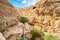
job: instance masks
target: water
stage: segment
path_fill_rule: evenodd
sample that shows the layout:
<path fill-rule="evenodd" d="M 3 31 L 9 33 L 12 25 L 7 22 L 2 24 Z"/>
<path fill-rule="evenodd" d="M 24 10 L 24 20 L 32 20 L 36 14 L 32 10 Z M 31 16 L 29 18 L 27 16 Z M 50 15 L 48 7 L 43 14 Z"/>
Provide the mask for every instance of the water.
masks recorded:
<path fill-rule="evenodd" d="M 23 8 L 35 5 L 36 3 L 40 1 L 41 0 L 9 0 L 7 1 L 15 7 L 18 8 Z"/>

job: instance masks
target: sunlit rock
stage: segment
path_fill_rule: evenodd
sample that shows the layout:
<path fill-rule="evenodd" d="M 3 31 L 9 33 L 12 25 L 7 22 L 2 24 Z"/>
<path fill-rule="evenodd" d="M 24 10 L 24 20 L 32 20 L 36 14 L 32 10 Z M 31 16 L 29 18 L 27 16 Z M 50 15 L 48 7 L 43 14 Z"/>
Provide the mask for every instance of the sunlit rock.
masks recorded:
<path fill-rule="evenodd" d="M 5 29 L 9 26 L 17 23 L 18 20 L 17 19 L 18 14 L 16 13 L 18 13 L 15 8 L 9 6 L 2 3 L 0 3 L 0 29 Z"/>

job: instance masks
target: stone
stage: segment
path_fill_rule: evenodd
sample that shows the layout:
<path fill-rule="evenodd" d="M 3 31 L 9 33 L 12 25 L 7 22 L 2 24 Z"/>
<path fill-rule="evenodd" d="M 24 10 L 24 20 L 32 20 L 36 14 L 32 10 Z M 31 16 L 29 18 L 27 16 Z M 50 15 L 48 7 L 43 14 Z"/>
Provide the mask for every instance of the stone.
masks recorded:
<path fill-rule="evenodd" d="M 3 30 L 3 32 L 1 33 L 4 39 L 5 38 L 6 40 L 15 40 L 19 38 L 20 39 L 20 37 L 22 35 L 23 32 L 22 32 L 22 26 L 24 26 L 25 27 L 25 32 L 24 32 L 28 38 L 30 39 L 30 34 L 29 33 L 31 31 L 31 29 L 36 28 L 40 29 L 41 28 L 44 31 L 44 33 L 46 33 L 46 34 L 50 34 L 57 37 L 60 38 L 60 25 L 59 24 L 60 24 L 60 0 L 42 0 L 36 4 L 36 5 L 22 9 L 14 8 L 14 7 L 10 6 L 10 4 L 8 2 L 6 4 L 5 1 L 3 2 L 3 0 L 0 0 L 0 30 Z M 23 16 L 27 18 L 29 20 L 27 23 L 24 24 L 18 21 L 19 20 L 19 17 L 22 17 Z M 29 24 L 29 22 L 34 24 L 33 25 Z M 40 38 L 35 38 L 37 39 L 40 40 Z M 34 10 L 33 7 L 36 7 Z M 30 28 L 32 28 L 30 29 Z M 0 36 L 1 37 L 1 36 Z"/>
<path fill-rule="evenodd" d="M 17 23 L 18 21 L 18 17 L 17 19 L 18 16 L 18 12 L 14 9 L 16 8 L 10 7 L 9 6 L 2 3 L 0 3 L 0 29 L 4 29 L 9 26 Z"/>
<path fill-rule="evenodd" d="M 2 33 L 0 33 L 0 40 L 6 40 Z"/>

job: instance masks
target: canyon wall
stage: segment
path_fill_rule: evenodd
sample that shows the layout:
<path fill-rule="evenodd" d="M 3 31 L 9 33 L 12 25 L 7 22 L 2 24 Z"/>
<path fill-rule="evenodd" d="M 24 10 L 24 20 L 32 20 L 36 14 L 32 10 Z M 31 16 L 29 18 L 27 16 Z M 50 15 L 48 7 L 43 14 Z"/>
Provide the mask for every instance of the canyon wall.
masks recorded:
<path fill-rule="evenodd" d="M 36 5 L 22 9 L 18 8 L 20 9 L 16 8 L 15 8 L 10 4 L 9 4 L 7 0 L 0 0 L 0 31 L 1 31 L 0 35 L 1 33 L 0 40 L 4 40 L 2 39 L 7 40 L 15 40 L 20 38 L 22 34 L 22 28 L 20 27 L 25 26 L 26 28 L 25 27 L 26 31 L 25 29 L 26 32 L 24 32 L 28 34 L 30 32 L 31 28 L 37 27 L 38 28 L 42 28 L 43 30 L 46 34 L 50 34 L 59 38 L 60 38 L 60 0 L 39 0 L 41 1 L 36 4 Z M 25 25 L 19 21 L 20 17 L 22 17 L 23 15 L 25 17 L 29 20 L 27 24 L 26 22 Z M 28 31 L 27 32 L 27 30 L 28 30 Z"/>

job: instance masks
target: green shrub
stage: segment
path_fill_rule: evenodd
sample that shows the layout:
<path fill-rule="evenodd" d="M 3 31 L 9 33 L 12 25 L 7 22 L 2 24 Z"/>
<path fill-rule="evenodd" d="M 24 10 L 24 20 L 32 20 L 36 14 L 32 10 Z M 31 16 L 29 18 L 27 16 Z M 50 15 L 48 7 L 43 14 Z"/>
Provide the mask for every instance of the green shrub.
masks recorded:
<path fill-rule="evenodd" d="M 44 40 L 60 40 L 55 37 L 51 35 L 44 35 Z"/>
<path fill-rule="evenodd" d="M 36 40 L 34 38 L 38 37 L 42 38 L 40 39 L 43 40 L 44 33 L 43 32 L 41 29 L 35 29 L 31 31 L 32 36 L 31 40 Z"/>
<path fill-rule="evenodd" d="M 36 40 L 33 38 L 40 37 L 41 39 L 42 40 L 60 40 L 58 38 L 51 35 L 48 35 L 44 34 L 44 32 L 40 29 L 41 30 L 37 29 L 35 29 L 31 31 L 32 36 L 31 40 Z"/>
<path fill-rule="evenodd" d="M 28 19 L 25 17 L 21 17 L 20 20 L 20 22 L 24 23 L 28 22 Z"/>

